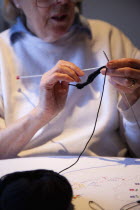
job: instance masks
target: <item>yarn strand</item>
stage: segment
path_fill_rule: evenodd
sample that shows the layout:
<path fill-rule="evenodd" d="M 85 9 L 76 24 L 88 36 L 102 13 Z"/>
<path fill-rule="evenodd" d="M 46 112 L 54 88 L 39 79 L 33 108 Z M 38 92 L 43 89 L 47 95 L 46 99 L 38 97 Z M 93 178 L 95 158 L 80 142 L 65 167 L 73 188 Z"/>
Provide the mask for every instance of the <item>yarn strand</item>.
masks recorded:
<path fill-rule="evenodd" d="M 101 67 L 97 70 L 88 76 L 87 81 L 83 83 L 77 83 L 76 85 L 72 84 L 69 84 L 69 85 L 77 87 L 77 89 L 82 89 L 83 88 L 94 81 L 94 80 L 100 73 L 101 69 L 106 68 L 106 66 L 103 66 Z"/>
<path fill-rule="evenodd" d="M 100 110 L 103 97 L 103 96 L 105 85 L 106 78 L 107 68 L 104 66 L 100 68 L 101 71 L 102 68 L 106 68 L 106 71 L 103 84 L 102 92 L 100 101 L 96 117 L 94 127 L 91 135 L 84 148 L 80 154 L 75 162 L 66 168 L 60 171 L 59 174 L 67 170 L 76 164 L 79 160 L 81 156 L 82 156 L 88 145 L 95 132 L 96 127 L 98 119 L 99 113 Z M 99 71 L 99 70 L 100 69 L 96 70 Z"/>

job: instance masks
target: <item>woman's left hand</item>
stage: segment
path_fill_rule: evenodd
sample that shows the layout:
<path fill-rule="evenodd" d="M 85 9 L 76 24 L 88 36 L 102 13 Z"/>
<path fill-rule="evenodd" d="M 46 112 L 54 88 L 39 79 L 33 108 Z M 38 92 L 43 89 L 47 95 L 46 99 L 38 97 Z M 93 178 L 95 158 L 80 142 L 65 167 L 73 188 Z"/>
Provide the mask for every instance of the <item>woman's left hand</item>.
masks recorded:
<path fill-rule="evenodd" d="M 125 93 L 130 104 L 133 105 L 140 97 L 140 61 L 139 59 L 121 58 L 123 59 L 113 60 L 109 61 L 107 64 L 107 75 L 111 76 L 110 77 L 110 82 L 121 94 L 125 102 L 124 94 L 121 93 Z M 104 69 L 100 71 L 104 76 L 106 71 L 105 69 Z"/>

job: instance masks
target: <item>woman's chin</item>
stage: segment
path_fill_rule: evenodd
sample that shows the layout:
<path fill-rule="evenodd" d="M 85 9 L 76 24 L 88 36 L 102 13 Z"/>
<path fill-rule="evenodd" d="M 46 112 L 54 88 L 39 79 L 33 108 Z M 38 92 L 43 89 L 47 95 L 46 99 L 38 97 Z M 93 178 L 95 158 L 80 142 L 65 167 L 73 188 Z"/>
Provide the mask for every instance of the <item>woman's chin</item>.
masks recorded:
<path fill-rule="evenodd" d="M 67 30 L 63 31 L 62 31 L 55 33 L 51 34 L 47 35 L 49 34 L 43 36 L 39 36 L 40 38 L 46 42 L 53 42 L 57 41 L 63 37 L 67 32 Z"/>

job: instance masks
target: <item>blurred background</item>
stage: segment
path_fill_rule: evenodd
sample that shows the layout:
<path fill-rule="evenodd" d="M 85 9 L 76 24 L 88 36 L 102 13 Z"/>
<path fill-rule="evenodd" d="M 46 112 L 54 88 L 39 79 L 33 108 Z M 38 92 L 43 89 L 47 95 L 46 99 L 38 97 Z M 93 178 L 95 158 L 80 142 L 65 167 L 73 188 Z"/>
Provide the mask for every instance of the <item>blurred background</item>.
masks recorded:
<path fill-rule="evenodd" d="M 130 39 L 133 43 L 135 45 L 140 49 L 140 0 L 83 0 L 82 9 L 82 13 L 87 17 L 93 19 L 98 19 L 106 21 L 114 25 L 124 32 Z"/>
<path fill-rule="evenodd" d="M 124 32 L 139 49 L 140 49 L 140 0 L 83 0 L 82 5 L 78 4 L 80 5 L 82 14 L 88 18 L 94 19 L 98 19 L 106 21 L 114 25 Z M 2 17 L 0 11 L 0 32 L 8 27 L 7 23 L 5 23 Z M 0 0 L 0 7 L 1 7 L 3 0 Z"/>

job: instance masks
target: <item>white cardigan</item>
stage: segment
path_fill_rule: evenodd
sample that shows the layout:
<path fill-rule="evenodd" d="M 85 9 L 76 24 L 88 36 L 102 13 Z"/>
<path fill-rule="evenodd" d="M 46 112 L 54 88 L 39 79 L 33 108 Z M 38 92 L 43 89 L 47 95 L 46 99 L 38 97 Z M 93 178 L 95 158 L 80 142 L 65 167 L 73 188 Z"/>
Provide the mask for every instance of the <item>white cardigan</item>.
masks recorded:
<path fill-rule="evenodd" d="M 40 78 L 35 78 L 16 80 L 16 75 L 31 75 L 42 74 L 52 68 L 60 58 L 74 63 L 82 69 L 87 68 L 106 65 L 107 61 L 103 54 L 103 49 L 111 59 L 115 59 L 127 57 L 140 59 L 140 53 L 131 43 L 119 30 L 107 23 L 97 20 L 88 20 L 89 26 L 92 34 L 92 38 L 86 31 L 81 32 L 78 28 L 71 31 L 60 40 L 54 43 L 47 43 L 29 33 L 24 33 L 23 37 L 12 45 L 10 41 L 10 29 L 0 34 L 0 117 L 0 127 L 2 128 L 11 124 L 16 120 L 27 114 L 37 105 L 38 99 L 38 94 Z M 103 85 L 104 76 L 100 74 L 92 83 L 80 91 L 71 85 L 65 107 L 59 115 L 48 124 L 38 131 L 26 146 L 18 155 L 19 157 L 30 156 L 65 155 L 78 155 L 83 149 L 91 134 L 93 129 L 98 108 Z M 125 156 L 128 147 L 136 157 L 140 157 L 140 132 L 134 119 L 131 110 L 123 110 L 123 106 L 117 92 L 109 82 L 107 77 L 102 104 L 95 132 L 84 154 L 86 155 L 117 156 Z M 140 99 L 132 106 L 140 123 Z M 85 75 L 82 79 L 83 82 L 92 71 L 87 71 Z"/>

